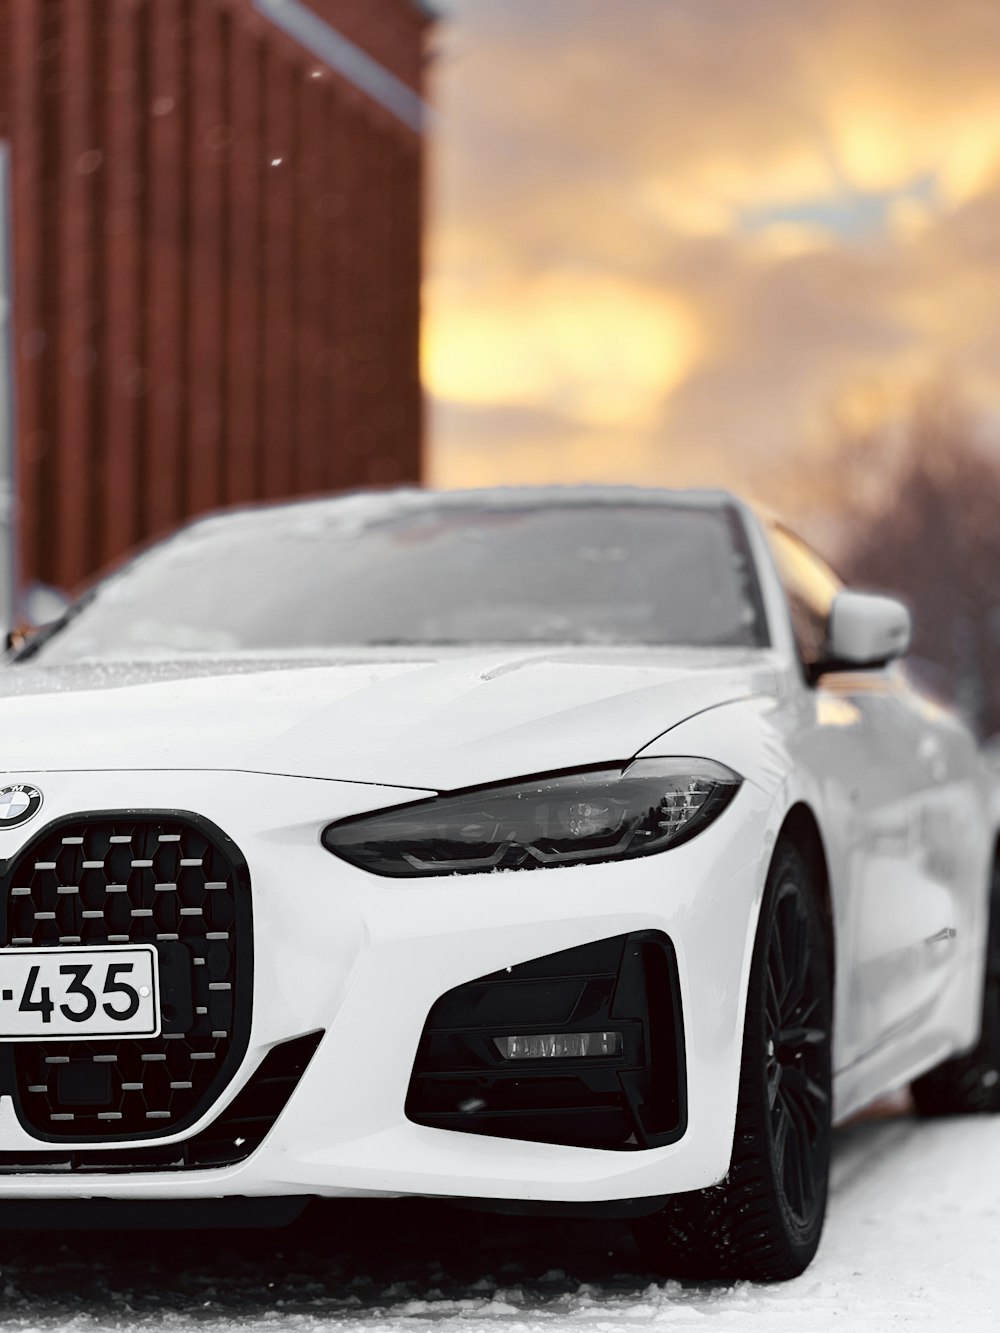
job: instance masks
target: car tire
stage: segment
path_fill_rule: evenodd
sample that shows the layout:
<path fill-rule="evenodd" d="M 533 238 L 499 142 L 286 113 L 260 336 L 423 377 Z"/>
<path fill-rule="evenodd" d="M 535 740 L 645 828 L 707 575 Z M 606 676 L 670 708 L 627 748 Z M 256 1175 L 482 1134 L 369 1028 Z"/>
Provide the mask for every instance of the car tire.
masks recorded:
<path fill-rule="evenodd" d="M 778 846 L 769 871 L 756 938 L 747 999 L 738 1103 L 731 1166 L 720 1185 L 670 1197 L 661 1211 L 634 1224 L 637 1242 L 650 1268 L 664 1275 L 689 1280 L 746 1279 L 768 1282 L 796 1277 L 807 1267 L 818 1247 L 826 1209 L 830 1157 L 832 1073 L 831 1068 L 832 1000 L 828 948 L 813 876 L 798 848 L 785 841 Z"/>
<path fill-rule="evenodd" d="M 977 1045 L 965 1055 L 945 1061 L 913 1082 L 911 1090 L 916 1110 L 924 1116 L 995 1113 L 1000 1111 L 1000 861 L 994 864 L 991 878 L 990 909 L 983 1000 L 982 1027 Z"/>

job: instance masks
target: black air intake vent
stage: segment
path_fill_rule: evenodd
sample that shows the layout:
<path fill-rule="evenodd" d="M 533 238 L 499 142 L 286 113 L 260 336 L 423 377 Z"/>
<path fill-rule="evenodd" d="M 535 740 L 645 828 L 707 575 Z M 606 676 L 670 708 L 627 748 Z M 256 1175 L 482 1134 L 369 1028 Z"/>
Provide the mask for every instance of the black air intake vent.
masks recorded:
<path fill-rule="evenodd" d="M 624 1150 L 655 1147 L 679 1139 L 686 1125 L 682 1016 L 675 956 L 669 938 L 655 931 L 613 937 L 546 956 L 470 982 L 444 994 L 431 1009 L 419 1046 L 406 1103 L 406 1116 L 417 1123 L 456 1131 L 553 1143 Z M 510 1059 L 502 1053 L 503 1038 L 574 1034 L 613 1034 L 613 1053 Z"/>

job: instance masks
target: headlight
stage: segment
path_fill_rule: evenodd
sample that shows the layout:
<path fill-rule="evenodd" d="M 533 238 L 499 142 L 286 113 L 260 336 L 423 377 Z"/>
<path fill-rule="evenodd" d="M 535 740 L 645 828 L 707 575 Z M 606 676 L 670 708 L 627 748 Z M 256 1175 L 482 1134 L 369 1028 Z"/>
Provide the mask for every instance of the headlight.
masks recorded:
<path fill-rule="evenodd" d="M 327 849 L 355 865 L 384 876 L 403 877 L 482 872 L 625 859 L 655 853 L 688 840 L 715 819 L 734 796 L 742 779 L 723 765 L 700 759 L 641 759 L 623 769 L 611 768 L 544 777 L 437 797 L 370 815 L 349 818 L 326 827 L 322 841 Z"/>

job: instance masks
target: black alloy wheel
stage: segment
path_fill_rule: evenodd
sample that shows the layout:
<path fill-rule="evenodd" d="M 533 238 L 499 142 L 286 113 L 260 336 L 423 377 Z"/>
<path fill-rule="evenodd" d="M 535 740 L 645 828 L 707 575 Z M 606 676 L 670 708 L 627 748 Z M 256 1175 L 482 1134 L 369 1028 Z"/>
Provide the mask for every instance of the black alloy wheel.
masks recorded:
<path fill-rule="evenodd" d="M 812 871 L 794 844 L 783 841 L 775 851 L 762 904 L 747 999 L 738 1108 L 730 1170 L 721 1185 L 670 1197 L 661 1211 L 635 1223 L 636 1236 L 645 1257 L 654 1269 L 671 1276 L 696 1280 L 734 1279 L 781 1280 L 797 1276 L 807 1267 L 818 1247 L 826 1209 L 831 1141 L 832 1077 L 832 1002 L 828 948 Z"/>
<path fill-rule="evenodd" d="M 800 1231 L 812 1227 L 819 1202 L 824 1199 L 829 1165 L 830 1066 L 830 1028 L 828 1014 L 822 1015 L 825 966 L 821 977 L 818 966 L 823 943 L 812 938 L 810 904 L 795 881 L 790 878 L 779 884 L 767 959 L 767 995 L 765 1010 L 767 1095 L 770 1113 L 770 1140 L 777 1179 L 787 1208 Z"/>
<path fill-rule="evenodd" d="M 914 1081 L 911 1090 L 917 1111 L 924 1116 L 995 1113 L 1000 1111 L 1000 859 L 992 866 L 981 1031 L 977 1045 L 965 1055 L 945 1061 Z"/>

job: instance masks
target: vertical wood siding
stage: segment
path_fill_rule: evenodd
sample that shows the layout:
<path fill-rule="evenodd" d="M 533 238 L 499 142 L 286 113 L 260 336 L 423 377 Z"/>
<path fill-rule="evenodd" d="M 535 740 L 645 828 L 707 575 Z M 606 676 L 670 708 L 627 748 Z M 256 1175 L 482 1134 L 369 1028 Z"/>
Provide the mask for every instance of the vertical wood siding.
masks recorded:
<path fill-rule="evenodd" d="M 218 505 L 419 478 L 421 433 L 418 345 L 422 144 L 419 137 L 266 22 L 248 0 L 0 0 L 0 129 L 12 150 L 22 567 L 23 577 L 73 588 L 102 566 L 189 516 Z M 422 19 L 411 0 L 313 0 L 318 13 L 419 90 Z"/>

